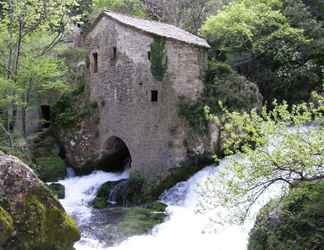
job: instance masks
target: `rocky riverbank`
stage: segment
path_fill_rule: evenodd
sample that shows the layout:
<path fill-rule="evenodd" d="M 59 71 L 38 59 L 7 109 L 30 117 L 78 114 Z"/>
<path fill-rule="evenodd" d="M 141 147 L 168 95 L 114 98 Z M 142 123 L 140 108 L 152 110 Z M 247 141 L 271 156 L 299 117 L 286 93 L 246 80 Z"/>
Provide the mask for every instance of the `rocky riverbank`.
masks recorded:
<path fill-rule="evenodd" d="M 80 232 L 75 222 L 70 216 L 66 214 L 63 208 L 47 188 L 34 173 L 30 168 L 17 158 L 0 153 L 0 250 L 42 250 L 46 249 L 59 250 L 72 250 L 74 242 L 80 240 Z"/>

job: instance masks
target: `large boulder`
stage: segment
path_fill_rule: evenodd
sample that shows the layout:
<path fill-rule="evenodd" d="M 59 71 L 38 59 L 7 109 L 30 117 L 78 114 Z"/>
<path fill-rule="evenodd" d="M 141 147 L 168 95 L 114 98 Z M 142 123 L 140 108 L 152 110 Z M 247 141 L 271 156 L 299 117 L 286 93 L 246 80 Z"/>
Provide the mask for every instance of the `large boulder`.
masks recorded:
<path fill-rule="evenodd" d="M 42 250 L 46 249 L 57 250 L 73 250 L 73 243 L 80 239 L 80 232 L 76 224 L 65 212 L 63 208 L 46 187 L 28 166 L 15 157 L 9 156 L 0 152 L 0 249 L 7 250 Z"/>

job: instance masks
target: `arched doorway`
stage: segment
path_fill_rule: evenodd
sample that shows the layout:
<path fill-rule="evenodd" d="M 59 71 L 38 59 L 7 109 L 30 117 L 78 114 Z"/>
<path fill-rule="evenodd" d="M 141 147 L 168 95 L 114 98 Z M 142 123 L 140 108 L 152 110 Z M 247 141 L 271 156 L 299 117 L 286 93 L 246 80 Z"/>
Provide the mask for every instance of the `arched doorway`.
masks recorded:
<path fill-rule="evenodd" d="M 130 168 L 131 166 L 132 161 L 130 152 L 126 144 L 123 140 L 118 137 L 113 136 L 108 139 L 104 145 L 104 146 L 101 159 L 98 164 L 98 168 L 106 171 L 119 172 L 123 171 L 126 169 Z"/>

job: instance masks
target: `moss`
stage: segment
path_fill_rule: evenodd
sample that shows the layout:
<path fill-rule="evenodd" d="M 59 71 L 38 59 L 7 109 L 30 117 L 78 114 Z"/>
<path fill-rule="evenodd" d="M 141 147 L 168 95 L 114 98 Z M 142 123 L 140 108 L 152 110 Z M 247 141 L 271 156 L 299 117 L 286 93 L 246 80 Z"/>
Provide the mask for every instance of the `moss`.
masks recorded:
<path fill-rule="evenodd" d="M 97 102 L 90 102 L 88 97 L 89 91 L 86 87 L 86 82 L 79 80 L 79 82 L 75 85 L 79 86 L 70 91 L 65 93 L 55 105 L 53 108 L 53 112 L 52 116 L 53 126 L 60 129 L 74 129 L 79 126 L 80 121 L 86 118 L 90 118 L 96 120 L 100 118 L 97 116 L 98 112 L 98 106 Z"/>
<path fill-rule="evenodd" d="M 165 39 L 160 37 L 155 37 L 153 42 L 151 45 L 151 72 L 154 77 L 157 81 L 162 81 L 167 70 L 168 66 L 168 62 Z"/>
<path fill-rule="evenodd" d="M 59 199 L 64 199 L 65 197 L 65 188 L 62 184 L 56 183 L 52 183 L 54 184 L 50 184 L 48 187 L 54 196 Z"/>
<path fill-rule="evenodd" d="M 14 231 L 13 219 L 12 218 L 8 212 L 1 207 L 0 208 L 0 246 L 9 239 Z"/>
<path fill-rule="evenodd" d="M 126 214 L 119 225 L 122 232 L 129 237 L 135 235 L 139 235 L 147 233 L 151 231 L 155 225 L 161 224 L 164 220 L 166 216 L 164 212 L 165 206 L 159 203 L 160 204 L 153 204 L 150 206 L 144 208 L 142 207 L 136 207 L 128 209 Z"/>
<path fill-rule="evenodd" d="M 93 202 L 92 204 L 94 208 L 100 209 L 108 207 L 108 197 L 111 190 L 118 182 L 108 182 L 106 183 L 105 183 L 101 186 L 96 195 L 96 197 Z"/>
<path fill-rule="evenodd" d="M 205 110 L 205 104 L 201 101 L 193 102 L 182 98 L 179 102 L 178 105 L 178 114 L 184 118 L 185 118 L 193 132 L 195 132 L 201 135 L 208 133 L 208 122 L 209 124 Z"/>
<path fill-rule="evenodd" d="M 266 206 L 258 215 L 257 222 L 250 234 L 249 245 L 248 250 L 261 250 L 265 249 L 274 250 L 299 250 L 310 249 L 319 250 L 323 248 L 324 242 L 323 231 L 324 233 L 324 183 L 309 184 L 300 186 L 291 190 L 289 194 L 280 201 L 273 201 Z"/>
<path fill-rule="evenodd" d="M 133 173 L 125 185 L 127 185 L 127 196 L 123 193 L 119 194 L 117 194 L 117 205 L 123 206 L 126 201 L 128 206 L 141 205 L 144 201 L 143 190 L 144 180 L 140 175 L 136 174 Z M 115 182 L 108 182 L 102 185 L 98 191 L 94 200 L 92 204 L 94 208 L 100 209 L 105 208 L 109 206 L 108 199 L 109 195 L 111 191 L 115 186 L 121 182 L 122 181 L 119 181 Z"/>
<path fill-rule="evenodd" d="M 53 154 L 54 155 L 50 155 L 36 158 L 35 161 L 37 168 L 35 169 L 39 177 L 45 182 L 52 182 L 57 181 L 64 178 L 66 173 L 65 164 L 63 160 L 58 156 Z"/>
<path fill-rule="evenodd" d="M 48 192 L 43 186 L 34 190 L 27 196 L 25 201 L 15 213 L 13 217 L 17 234 L 5 245 L 5 250 L 42 250 L 46 249 L 57 250 L 72 250 L 74 242 L 80 239 L 80 232 L 75 222 L 66 214 L 61 206 Z"/>
<path fill-rule="evenodd" d="M 164 191 L 169 189 L 178 183 L 187 180 L 191 177 L 196 173 L 201 170 L 208 165 L 214 163 L 213 159 L 207 156 L 202 155 L 198 155 L 193 157 L 189 160 L 181 164 L 181 167 L 170 169 L 167 177 L 158 183 L 148 187 L 144 187 L 144 202 L 150 202 L 158 200 L 161 195 Z M 147 186 L 146 184 L 143 185 Z"/>

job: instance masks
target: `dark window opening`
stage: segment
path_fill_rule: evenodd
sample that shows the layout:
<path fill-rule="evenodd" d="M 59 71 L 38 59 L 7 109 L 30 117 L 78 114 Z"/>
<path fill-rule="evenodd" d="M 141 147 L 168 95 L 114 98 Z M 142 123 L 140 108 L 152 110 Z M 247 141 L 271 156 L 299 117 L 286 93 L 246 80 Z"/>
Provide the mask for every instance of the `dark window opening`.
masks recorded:
<path fill-rule="evenodd" d="M 143 83 L 141 82 L 140 81 L 139 86 L 143 86 Z"/>
<path fill-rule="evenodd" d="M 93 68 L 93 72 L 96 73 L 98 72 L 98 53 L 94 52 L 96 53 L 93 53 L 93 63 L 94 61 Z"/>
<path fill-rule="evenodd" d="M 158 102 L 158 91 L 156 90 L 152 90 L 151 93 L 151 102 Z"/>
<path fill-rule="evenodd" d="M 41 108 L 41 118 L 42 128 L 49 128 L 51 123 L 50 124 L 51 117 L 51 113 L 50 106 L 48 105 L 42 105 Z"/>
<path fill-rule="evenodd" d="M 151 52 L 149 50 L 148 55 L 148 60 L 151 61 Z"/>
<path fill-rule="evenodd" d="M 112 59 L 114 60 L 117 59 L 117 47 L 113 47 L 113 55 Z"/>

